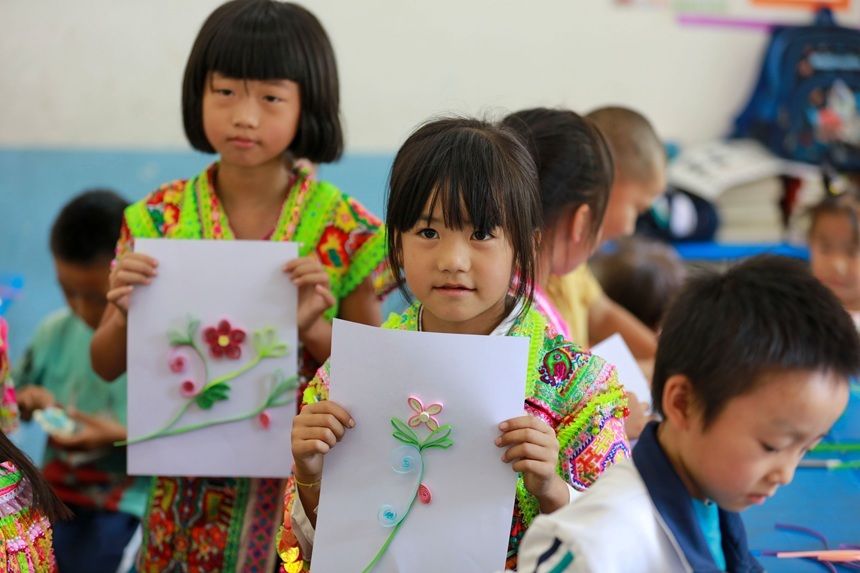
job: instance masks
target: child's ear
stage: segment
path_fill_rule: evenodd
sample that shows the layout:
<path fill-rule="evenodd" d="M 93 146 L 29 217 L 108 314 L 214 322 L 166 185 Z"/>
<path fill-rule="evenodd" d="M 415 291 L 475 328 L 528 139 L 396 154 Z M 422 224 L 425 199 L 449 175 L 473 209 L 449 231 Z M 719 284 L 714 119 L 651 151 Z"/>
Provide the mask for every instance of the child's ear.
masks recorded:
<path fill-rule="evenodd" d="M 579 244 L 586 240 L 591 234 L 592 217 L 592 213 L 590 208 L 587 204 L 583 204 L 575 209 L 569 221 L 569 236 L 572 242 Z"/>
<path fill-rule="evenodd" d="M 662 397 L 662 409 L 664 418 L 678 429 L 686 430 L 691 428 L 696 414 L 696 402 L 691 381 L 685 375 L 677 374 L 669 377 L 665 382 Z"/>

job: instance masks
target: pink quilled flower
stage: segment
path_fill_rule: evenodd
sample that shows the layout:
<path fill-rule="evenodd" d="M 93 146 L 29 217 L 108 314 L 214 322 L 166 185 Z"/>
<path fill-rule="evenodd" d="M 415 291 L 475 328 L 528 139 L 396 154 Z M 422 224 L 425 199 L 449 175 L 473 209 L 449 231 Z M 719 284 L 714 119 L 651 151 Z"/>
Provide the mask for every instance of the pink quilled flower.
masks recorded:
<path fill-rule="evenodd" d="M 434 416 L 442 412 L 443 408 L 442 404 L 436 403 L 430 404 L 425 408 L 421 400 L 413 396 L 408 398 L 408 404 L 415 414 L 409 418 L 407 422 L 410 427 L 416 428 L 424 423 L 431 431 L 435 431 L 439 426 L 438 422 Z"/>

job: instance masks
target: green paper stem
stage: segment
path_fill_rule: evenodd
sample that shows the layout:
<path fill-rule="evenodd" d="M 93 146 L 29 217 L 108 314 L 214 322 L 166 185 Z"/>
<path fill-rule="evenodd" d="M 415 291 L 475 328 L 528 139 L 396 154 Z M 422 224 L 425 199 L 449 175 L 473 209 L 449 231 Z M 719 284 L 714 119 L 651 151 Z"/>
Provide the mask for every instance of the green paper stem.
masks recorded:
<path fill-rule="evenodd" d="M 259 352 L 256 356 L 238 369 L 214 379 L 203 386 L 198 394 L 202 394 L 207 390 L 215 385 L 228 382 L 240 376 L 257 366 L 261 361 L 263 357 Z"/>
<path fill-rule="evenodd" d="M 295 383 L 297 379 L 294 377 L 289 380 L 294 383 L 280 391 L 276 391 L 281 384 L 275 384 L 266 399 L 255 409 L 246 413 L 215 420 L 193 424 L 174 429 L 170 429 L 193 401 L 189 401 L 172 421 L 162 429 L 144 436 L 114 443 L 115 446 L 122 446 L 131 445 L 158 438 L 179 435 L 206 428 L 245 420 L 256 417 L 264 410 L 282 407 L 292 403 L 293 399 L 275 402 L 275 399 L 286 391 L 298 387 Z"/>
<path fill-rule="evenodd" d="M 419 449 L 419 455 L 421 458 L 421 467 L 418 480 L 409 505 L 407 511 L 394 527 L 384 543 L 372 560 L 362 571 L 362 573 L 369 573 L 376 566 L 383 556 L 399 530 L 401 526 L 406 520 L 413 507 L 419 489 L 423 479 L 424 459 Z"/>

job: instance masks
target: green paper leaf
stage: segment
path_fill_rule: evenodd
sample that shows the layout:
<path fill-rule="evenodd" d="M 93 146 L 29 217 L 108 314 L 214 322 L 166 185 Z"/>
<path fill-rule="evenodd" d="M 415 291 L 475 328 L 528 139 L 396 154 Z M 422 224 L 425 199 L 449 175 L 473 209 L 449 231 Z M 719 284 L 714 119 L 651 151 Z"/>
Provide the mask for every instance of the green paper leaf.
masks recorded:
<path fill-rule="evenodd" d="M 198 406 L 203 409 L 211 409 L 216 402 L 229 399 L 230 387 L 227 383 L 218 383 L 208 388 L 195 397 L 194 399 Z"/>
<path fill-rule="evenodd" d="M 187 338 L 189 342 L 193 340 L 199 328 L 200 324 L 200 320 L 189 317 L 189 321 L 187 331 Z"/>
<path fill-rule="evenodd" d="M 188 345 L 188 340 L 186 336 L 182 333 L 176 330 L 171 330 L 168 332 L 169 344 L 174 347 Z"/>
<path fill-rule="evenodd" d="M 421 449 L 432 448 L 447 448 L 454 444 L 453 442 L 449 437 L 453 429 L 449 423 L 438 428 L 425 440 L 421 446 Z"/>
<path fill-rule="evenodd" d="M 395 429 L 394 437 L 401 441 L 413 444 L 417 446 L 420 444 L 420 440 L 415 432 L 405 423 L 401 420 L 393 417 L 390 421 Z M 396 436 L 399 433 L 402 437 Z"/>

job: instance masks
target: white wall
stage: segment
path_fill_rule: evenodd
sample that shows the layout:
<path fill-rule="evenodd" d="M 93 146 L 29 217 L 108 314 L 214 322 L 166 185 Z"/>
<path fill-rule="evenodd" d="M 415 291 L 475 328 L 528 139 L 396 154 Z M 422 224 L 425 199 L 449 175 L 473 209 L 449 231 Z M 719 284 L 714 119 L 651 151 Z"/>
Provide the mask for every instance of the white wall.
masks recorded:
<path fill-rule="evenodd" d="M 350 151 L 391 151 L 414 125 L 439 112 L 497 113 L 535 105 L 565 105 L 581 111 L 606 103 L 622 103 L 637 107 L 651 117 L 661 135 L 689 143 L 725 134 L 735 113 L 746 100 L 758 70 L 765 34 L 759 31 L 678 26 L 669 10 L 621 9 L 611 0 L 536 0 L 529 2 L 478 0 L 307 0 L 304 4 L 317 14 L 333 39 L 339 61 L 348 143 Z M 185 148 L 181 126 L 180 87 L 185 60 L 199 26 L 219 0 L 0 0 L 0 147 L 62 147 Z"/>

